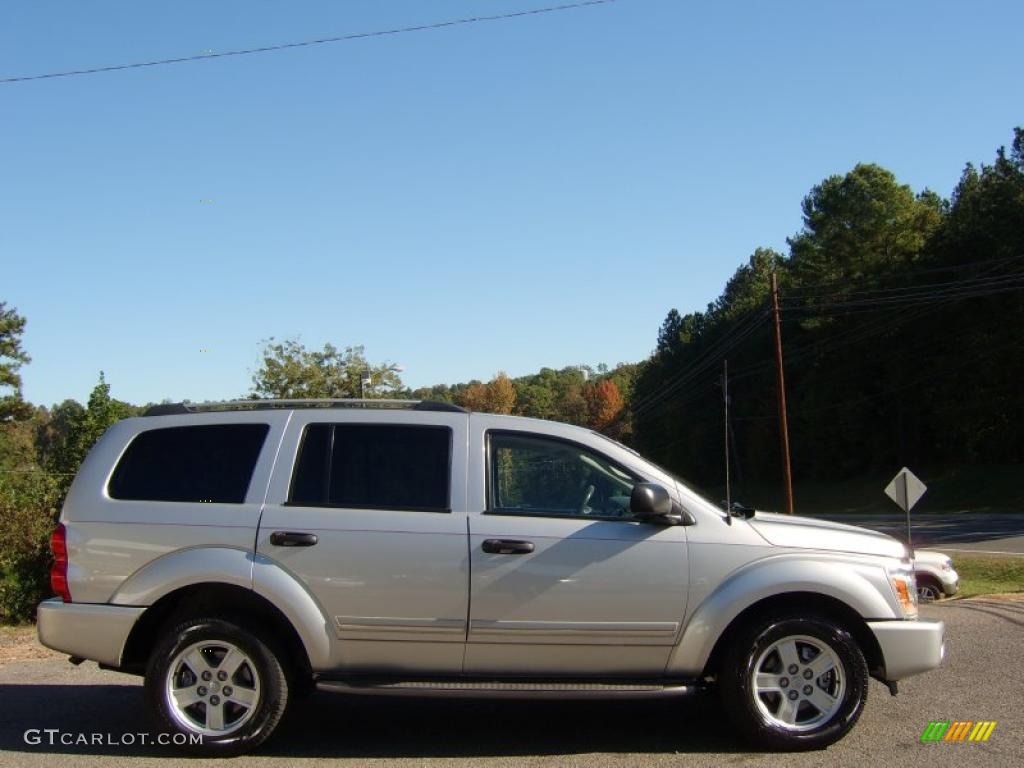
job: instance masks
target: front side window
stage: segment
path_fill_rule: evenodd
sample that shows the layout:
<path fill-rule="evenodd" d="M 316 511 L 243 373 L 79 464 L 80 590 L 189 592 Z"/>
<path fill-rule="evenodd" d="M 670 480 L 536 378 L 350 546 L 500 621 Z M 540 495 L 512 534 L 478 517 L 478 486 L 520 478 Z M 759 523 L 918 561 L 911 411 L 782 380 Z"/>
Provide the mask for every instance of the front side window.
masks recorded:
<path fill-rule="evenodd" d="M 629 504 L 631 492 L 637 480 L 627 471 L 600 455 L 573 443 L 547 438 L 510 433 L 492 432 L 489 437 L 489 512 L 503 514 L 630 519 Z"/>
<path fill-rule="evenodd" d="M 141 432 L 132 440 L 111 476 L 107 492 L 114 499 L 177 502 L 243 503 L 256 463 L 269 429 L 268 424 L 220 424 L 156 429 Z"/>
<path fill-rule="evenodd" d="M 294 473 L 289 500 L 291 504 L 368 509 L 450 511 L 451 431 L 448 427 L 406 425 L 333 424 L 319 423 L 306 426 Z"/>

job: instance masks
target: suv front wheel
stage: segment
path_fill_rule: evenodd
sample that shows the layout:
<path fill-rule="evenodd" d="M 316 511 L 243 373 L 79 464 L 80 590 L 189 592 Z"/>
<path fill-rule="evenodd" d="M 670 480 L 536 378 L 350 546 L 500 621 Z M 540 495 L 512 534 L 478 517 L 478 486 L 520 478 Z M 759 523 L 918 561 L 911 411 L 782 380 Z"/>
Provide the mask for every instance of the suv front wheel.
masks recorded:
<path fill-rule="evenodd" d="M 822 748 L 839 740 L 852 728 L 862 712 L 867 697 L 868 671 L 863 653 L 849 632 L 828 618 L 793 618 L 765 619 L 747 626 L 739 635 L 727 653 L 719 677 L 720 696 L 732 721 L 749 740 L 769 748 L 791 750 Z"/>
<path fill-rule="evenodd" d="M 171 734 L 171 743 L 198 754 L 213 756 L 235 755 L 255 748 L 270 736 L 284 714 L 289 696 L 287 677 L 276 654 L 256 636 L 239 625 L 219 619 L 197 618 L 180 623 L 154 649 L 147 668 L 145 683 L 147 701 L 162 730 Z"/>

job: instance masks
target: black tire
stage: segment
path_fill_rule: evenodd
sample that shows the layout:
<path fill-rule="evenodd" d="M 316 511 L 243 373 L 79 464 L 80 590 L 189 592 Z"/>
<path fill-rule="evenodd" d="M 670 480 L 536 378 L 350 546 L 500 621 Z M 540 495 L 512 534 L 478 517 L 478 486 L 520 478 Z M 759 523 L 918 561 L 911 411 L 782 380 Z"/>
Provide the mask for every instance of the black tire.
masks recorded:
<path fill-rule="evenodd" d="M 216 618 L 193 618 L 175 625 L 152 651 L 146 670 L 145 689 L 148 706 L 161 732 L 171 735 L 170 743 L 194 754 L 215 757 L 238 755 L 253 750 L 269 738 L 282 718 L 289 700 L 288 678 L 276 652 L 239 623 Z M 200 663 L 216 664 L 201 672 L 212 675 L 201 700 L 185 708 L 173 706 L 168 686 L 189 686 L 179 689 L 191 691 L 191 686 L 201 686 L 206 679 L 193 675 L 191 666 L 178 655 L 199 644 Z M 218 680 L 218 666 L 227 661 L 227 653 L 217 654 L 233 647 L 243 655 L 245 660 L 231 676 Z M 208 718 L 207 710 L 210 700 L 219 705 L 223 727 L 205 733 L 199 719 Z M 244 690 L 249 706 L 232 701 L 232 697 L 239 698 Z M 192 743 L 196 736 L 202 736 L 201 743 Z"/>
<path fill-rule="evenodd" d="M 829 617 L 791 617 L 765 618 L 752 622 L 740 630 L 724 656 L 718 675 L 719 694 L 728 715 L 743 737 L 757 746 L 790 751 L 824 748 L 840 739 L 853 727 L 863 710 L 867 696 L 869 677 L 864 655 L 851 634 Z M 814 662 L 815 645 L 827 647 L 838 661 L 835 672 L 812 679 L 803 678 L 808 666 L 800 666 L 791 681 L 785 669 L 773 669 L 772 665 L 782 666 L 778 651 L 763 655 L 776 644 L 788 638 L 810 638 L 793 642 L 802 664 Z M 760 660 L 761 672 L 768 670 L 778 674 L 778 681 L 789 687 L 776 693 L 755 692 L 755 669 Z M 836 693 L 829 715 L 809 700 L 811 693 L 818 697 L 819 691 Z M 786 726 L 778 716 L 784 706 L 796 707 L 796 721 Z M 797 702 L 787 705 L 782 696 L 793 696 Z"/>
<path fill-rule="evenodd" d="M 925 574 L 920 574 L 916 576 L 919 602 L 930 602 L 942 599 L 945 596 L 943 588 L 939 581 L 933 576 Z"/>

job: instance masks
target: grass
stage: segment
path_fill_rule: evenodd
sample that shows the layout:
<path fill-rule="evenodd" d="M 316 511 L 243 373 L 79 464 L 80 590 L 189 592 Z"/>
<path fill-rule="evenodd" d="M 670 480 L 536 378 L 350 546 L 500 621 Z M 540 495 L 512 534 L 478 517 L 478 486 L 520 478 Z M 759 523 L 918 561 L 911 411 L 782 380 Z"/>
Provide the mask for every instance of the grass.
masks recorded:
<path fill-rule="evenodd" d="M 1024 557 L 1006 557 L 958 554 L 952 557 L 955 568 L 960 578 L 961 586 L 959 596 L 970 597 L 988 594 L 1019 592 L 1024 592 Z"/>

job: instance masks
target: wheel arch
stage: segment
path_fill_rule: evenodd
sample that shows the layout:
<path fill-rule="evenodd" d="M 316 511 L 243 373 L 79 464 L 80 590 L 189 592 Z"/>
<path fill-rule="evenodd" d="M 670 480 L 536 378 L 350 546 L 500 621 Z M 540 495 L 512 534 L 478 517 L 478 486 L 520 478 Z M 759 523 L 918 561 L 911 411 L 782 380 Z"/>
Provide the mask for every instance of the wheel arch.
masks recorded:
<path fill-rule="evenodd" d="M 283 655 L 282 663 L 288 667 L 296 680 L 312 677 L 312 669 L 309 655 L 300 635 L 290 621 L 270 600 L 257 594 L 253 590 L 222 582 L 201 582 L 176 589 L 163 596 L 145 610 L 129 634 L 122 657 L 121 670 L 136 674 L 144 674 L 151 651 L 163 632 L 190 617 L 211 616 L 230 618 L 248 630 L 258 634 L 262 640 L 279 648 Z"/>
<path fill-rule="evenodd" d="M 244 549 L 210 546 L 184 549 L 168 553 L 152 561 L 128 578 L 109 601 L 114 604 L 147 607 L 144 617 L 159 605 L 156 616 L 183 598 L 195 599 L 200 592 L 214 590 L 215 596 L 234 595 L 239 599 L 236 611 L 230 601 L 217 603 L 217 608 L 237 614 L 251 604 L 256 610 L 273 609 L 265 614 L 273 619 L 275 627 L 287 625 L 300 638 L 303 654 L 315 672 L 331 668 L 333 644 L 331 625 L 320 605 L 300 580 L 273 560 Z M 146 628 L 153 619 L 142 624 Z M 127 647 L 122 659 L 127 658 Z"/>
<path fill-rule="evenodd" d="M 778 594 L 763 599 L 749 606 L 734 617 L 717 639 L 704 666 L 701 676 L 707 678 L 715 676 L 722 659 L 731 642 L 742 629 L 751 623 L 782 615 L 807 617 L 818 616 L 832 619 L 851 634 L 863 653 L 870 673 L 876 677 L 884 673 L 884 658 L 878 642 L 864 618 L 851 607 L 840 600 L 821 593 L 798 591 Z"/>

